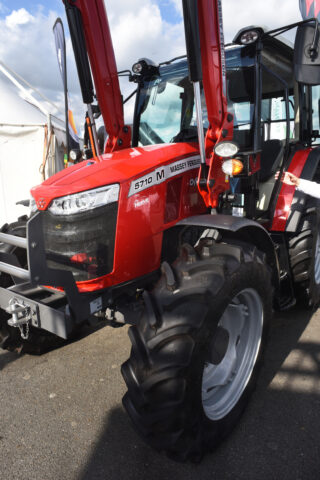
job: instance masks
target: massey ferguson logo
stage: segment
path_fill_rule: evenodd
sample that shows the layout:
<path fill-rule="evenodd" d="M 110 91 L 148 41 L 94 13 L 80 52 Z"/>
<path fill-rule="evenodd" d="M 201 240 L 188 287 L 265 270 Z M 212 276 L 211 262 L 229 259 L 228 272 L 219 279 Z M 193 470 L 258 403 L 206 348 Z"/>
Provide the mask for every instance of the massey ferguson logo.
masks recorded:
<path fill-rule="evenodd" d="M 37 208 L 40 210 L 44 209 L 46 206 L 46 202 L 44 198 L 40 198 L 36 203 L 37 204 Z"/>
<path fill-rule="evenodd" d="M 129 197 L 135 194 L 153 186 L 162 183 L 168 179 L 177 175 L 180 173 L 198 168 L 199 168 L 200 164 L 200 159 L 199 155 L 196 156 L 188 157 L 182 160 L 177 161 L 171 164 L 163 166 L 151 172 L 150 173 L 131 182 L 130 188 L 128 196 Z"/>

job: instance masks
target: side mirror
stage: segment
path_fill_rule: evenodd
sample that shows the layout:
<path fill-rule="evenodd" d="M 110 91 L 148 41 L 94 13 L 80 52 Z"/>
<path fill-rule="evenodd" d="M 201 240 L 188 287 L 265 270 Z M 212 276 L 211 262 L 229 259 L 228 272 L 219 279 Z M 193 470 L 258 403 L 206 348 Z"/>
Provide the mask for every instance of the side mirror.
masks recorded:
<path fill-rule="evenodd" d="M 186 46 L 187 52 L 189 71 L 189 78 L 191 82 L 200 82 L 202 79 L 202 68 L 201 61 L 200 42 L 200 38 L 198 16 L 198 1 L 192 0 L 182 0 L 184 22 Z"/>
<path fill-rule="evenodd" d="M 65 3 L 66 12 L 69 28 L 78 74 L 84 104 L 89 104 L 93 103 L 94 98 L 93 85 L 86 47 L 81 14 L 77 7 L 67 2 L 63 2 Z"/>
<path fill-rule="evenodd" d="M 296 81 L 308 85 L 316 85 L 320 84 L 320 48 L 319 39 L 320 39 L 318 23 L 315 25 L 306 24 L 298 27 L 297 30 L 294 49 L 294 69 Z"/>

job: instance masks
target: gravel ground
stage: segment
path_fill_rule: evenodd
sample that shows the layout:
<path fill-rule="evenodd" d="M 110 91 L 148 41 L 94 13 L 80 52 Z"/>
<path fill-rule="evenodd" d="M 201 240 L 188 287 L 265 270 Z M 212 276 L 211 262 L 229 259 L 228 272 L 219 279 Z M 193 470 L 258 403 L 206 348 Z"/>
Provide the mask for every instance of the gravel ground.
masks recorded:
<path fill-rule="evenodd" d="M 273 320 L 265 362 L 255 394 L 235 431 L 215 453 L 206 457 L 199 465 L 175 463 L 143 444 L 134 432 L 121 404 L 125 388 L 120 372 L 120 365 L 127 358 L 130 347 L 126 327 L 114 330 L 109 327 L 97 330 L 90 335 L 62 348 L 39 357 L 17 355 L 1 351 L 0 356 L 0 478 L 4 480 L 56 480 L 127 479 L 152 480 L 172 478 L 176 480 L 200 479 L 291 480 L 319 478 L 320 464 L 319 446 L 320 442 L 320 310 L 314 314 L 296 309 L 278 316 Z"/>

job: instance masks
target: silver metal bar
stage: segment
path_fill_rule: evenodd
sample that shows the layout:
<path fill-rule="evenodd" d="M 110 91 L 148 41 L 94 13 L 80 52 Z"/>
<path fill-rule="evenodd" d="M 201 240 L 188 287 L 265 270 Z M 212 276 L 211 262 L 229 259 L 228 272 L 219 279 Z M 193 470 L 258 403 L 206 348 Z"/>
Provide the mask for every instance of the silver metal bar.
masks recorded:
<path fill-rule="evenodd" d="M 39 327 L 63 338 L 67 339 L 73 327 L 73 323 L 71 319 L 66 317 L 64 311 L 57 310 L 42 304 L 41 301 L 36 301 L 28 298 L 4 288 L 0 287 L 0 309 L 6 310 L 13 298 L 14 300 L 20 304 L 30 309 L 31 315 L 31 326 Z"/>
<path fill-rule="evenodd" d="M 206 164 L 205 149 L 204 136 L 203 123 L 202 110 L 201 101 L 200 86 L 200 82 L 194 82 L 193 84 L 194 90 L 194 94 L 196 111 L 196 115 L 198 135 L 201 164 Z"/>
<path fill-rule="evenodd" d="M 24 280 L 30 281 L 30 272 L 27 270 L 2 262 L 0 262 L 0 272 L 2 272 L 13 276 L 14 277 L 20 278 Z"/>
<path fill-rule="evenodd" d="M 93 139 L 95 144 L 95 149 L 98 156 L 100 155 L 99 145 L 97 133 L 96 128 L 95 120 L 94 118 L 91 104 L 87 104 L 88 114 L 92 128 Z"/>
<path fill-rule="evenodd" d="M 23 248 L 27 249 L 27 239 L 25 238 L 7 234 L 3 233 L 0 233 L 0 242 L 8 244 L 19 247 L 19 248 Z"/>

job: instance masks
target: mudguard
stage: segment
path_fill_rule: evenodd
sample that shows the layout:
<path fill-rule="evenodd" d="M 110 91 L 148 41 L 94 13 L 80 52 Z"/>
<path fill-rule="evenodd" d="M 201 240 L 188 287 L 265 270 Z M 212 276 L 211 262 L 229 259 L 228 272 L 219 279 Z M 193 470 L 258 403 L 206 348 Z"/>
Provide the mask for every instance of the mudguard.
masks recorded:
<path fill-rule="evenodd" d="M 205 215 L 192 216 L 181 221 L 175 226 L 188 226 L 205 227 L 218 230 L 222 235 L 239 239 L 255 245 L 260 250 L 266 253 L 268 265 L 272 268 L 273 274 L 274 285 L 279 285 L 280 280 L 278 259 L 273 241 L 265 228 L 255 221 L 245 218 L 219 214 L 213 215 L 207 214 Z"/>

